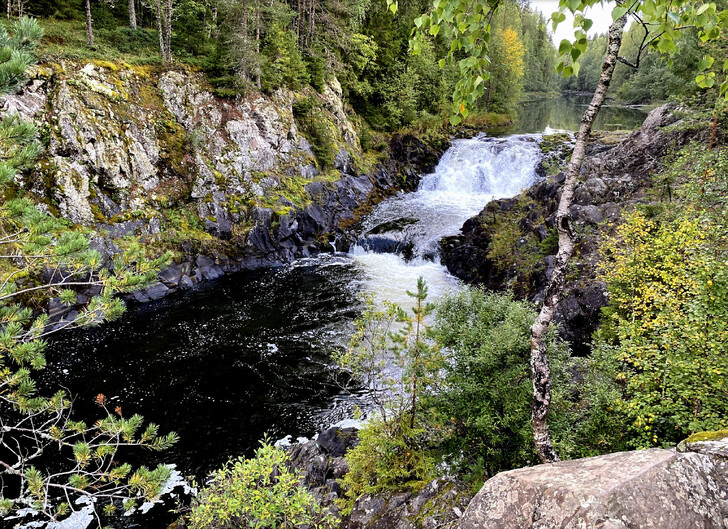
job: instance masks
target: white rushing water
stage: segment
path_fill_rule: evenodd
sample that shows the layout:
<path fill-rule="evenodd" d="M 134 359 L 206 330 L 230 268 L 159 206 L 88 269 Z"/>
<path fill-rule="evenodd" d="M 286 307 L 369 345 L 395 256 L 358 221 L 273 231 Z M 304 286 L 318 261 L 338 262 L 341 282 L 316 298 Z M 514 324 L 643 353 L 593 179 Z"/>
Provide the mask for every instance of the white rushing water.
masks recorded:
<path fill-rule="evenodd" d="M 377 300 L 388 300 L 409 306 L 406 290 L 414 290 L 418 276 L 423 276 L 429 286 L 431 300 L 457 287 L 458 283 L 439 262 L 438 248 L 440 239 L 446 236 L 457 234 L 466 220 L 480 212 L 490 200 L 514 196 L 532 184 L 536 178 L 535 168 L 540 159 L 539 135 L 531 134 L 496 138 L 481 136 L 469 139 L 455 140 L 449 150 L 444 154 L 434 172 L 423 177 L 418 190 L 413 193 L 402 193 L 379 204 L 364 220 L 362 235 L 350 253 L 363 270 L 363 290 L 374 294 Z"/>

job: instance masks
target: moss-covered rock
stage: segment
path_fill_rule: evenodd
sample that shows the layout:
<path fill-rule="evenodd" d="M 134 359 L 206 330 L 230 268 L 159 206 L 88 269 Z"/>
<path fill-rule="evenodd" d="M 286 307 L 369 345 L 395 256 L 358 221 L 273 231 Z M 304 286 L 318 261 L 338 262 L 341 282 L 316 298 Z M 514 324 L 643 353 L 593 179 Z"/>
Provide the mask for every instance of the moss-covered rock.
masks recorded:
<path fill-rule="evenodd" d="M 174 236 L 151 237 L 138 225 L 130 233 L 167 247 L 179 238 L 180 226 L 167 223 L 177 209 L 186 217 L 192 212 L 202 230 L 187 230 L 185 234 L 195 242 L 206 240 L 201 231 L 218 238 L 225 247 L 234 234 L 237 241 L 251 228 L 250 213 L 257 207 L 273 209 L 278 217 L 306 207 L 311 201 L 305 186 L 314 181 L 335 182 L 343 173 L 334 167 L 351 167 L 351 155 L 361 156 L 356 132 L 345 111 L 338 83 L 332 81 L 320 95 L 308 88 L 303 95 L 316 98 L 319 110 L 317 116 L 330 141 L 330 149 L 315 156 L 310 141 L 300 132 L 293 114 L 293 102 L 301 96 L 282 90 L 272 96 L 254 95 L 241 100 L 215 97 L 202 74 L 190 68 L 166 68 L 159 66 L 131 66 L 122 62 L 95 60 L 88 62 L 43 63 L 31 72 L 32 81 L 23 94 L 6 99 L 5 110 L 18 112 L 41 125 L 48 153 L 25 184 L 44 203 L 77 224 L 104 226 L 114 234 L 129 235 L 129 212 L 146 210 L 162 212 L 162 233 L 168 228 L 176 231 Z M 240 251 L 230 246 L 228 253 Z M 331 168 L 321 173 L 319 167 Z"/>
<path fill-rule="evenodd" d="M 728 428 L 723 430 L 714 431 L 706 432 L 698 432 L 693 434 L 687 438 L 686 443 L 695 443 L 712 441 L 716 441 L 728 438 Z"/>

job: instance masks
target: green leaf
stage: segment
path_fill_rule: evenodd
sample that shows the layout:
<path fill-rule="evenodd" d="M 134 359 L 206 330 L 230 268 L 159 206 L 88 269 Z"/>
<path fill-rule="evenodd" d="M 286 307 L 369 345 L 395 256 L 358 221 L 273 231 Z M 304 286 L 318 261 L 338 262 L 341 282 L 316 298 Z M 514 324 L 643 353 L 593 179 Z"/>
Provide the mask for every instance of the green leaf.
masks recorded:
<path fill-rule="evenodd" d="M 452 126 L 455 126 L 459 124 L 462 120 L 461 116 L 456 114 L 450 116 L 450 122 Z"/>
<path fill-rule="evenodd" d="M 620 6 L 616 6 L 612 11 L 612 20 L 615 21 L 622 17 L 623 16 L 628 12 L 628 8 Z"/>
<path fill-rule="evenodd" d="M 565 20 L 566 20 L 566 15 L 563 13 L 556 13 L 552 14 L 552 27 L 553 31 L 555 31 L 558 25 Z"/>
<path fill-rule="evenodd" d="M 430 28 L 430 32 L 432 36 L 436 37 L 438 35 L 440 28 L 440 26 L 438 25 L 432 25 Z"/>
<path fill-rule="evenodd" d="M 698 67 L 700 71 L 702 71 L 706 70 L 712 66 L 714 62 L 714 58 L 710 56 L 704 56 L 699 62 Z"/>
<path fill-rule="evenodd" d="M 572 45 L 570 41 L 566 39 L 563 39 L 560 44 L 559 46 L 558 53 L 560 55 L 564 55 L 570 52 L 572 48 Z"/>

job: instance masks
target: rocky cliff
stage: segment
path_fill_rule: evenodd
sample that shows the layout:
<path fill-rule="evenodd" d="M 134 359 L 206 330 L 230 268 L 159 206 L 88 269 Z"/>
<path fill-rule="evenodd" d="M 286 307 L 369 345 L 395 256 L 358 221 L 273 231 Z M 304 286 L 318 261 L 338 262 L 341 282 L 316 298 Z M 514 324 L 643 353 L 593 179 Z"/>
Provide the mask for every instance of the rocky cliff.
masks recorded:
<path fill-rule="evenodd" d="M 30 83 L 19 93 L 2 102 L 5 112 L 16 112 L 39 125 L 47 153 L 34 170 L 22 176 L 18 184 L 35 195 L 41 207 L 93 232 L 95 246 L 107 259 L 123 249 L 127 237 L 141 239 L 152 254 L 171 249 L 177 265 L 163 272 L 159 282 L 135 296 L 140 301 L 163 296 L 171 290 L 216 277 L 227 271 L 273 265 L 333 249 L 330 243 L 378 197 L 408 185 L 417 185 L 415 176 L 435 163 L 440 155 L 412 137 L 395 137 L 378 152 L 363 154 L 357 136 L 358 119 L 342 101 L 340 84 L 333 78 L 320 93 L 310 88 L 298 93 L 282 90 L 270 95 L 255 94 L 234 99 L 217 97 L 202 74 L 188 68 L 137 67 L 100 61 L 42 64 L 34 69 Z"/>

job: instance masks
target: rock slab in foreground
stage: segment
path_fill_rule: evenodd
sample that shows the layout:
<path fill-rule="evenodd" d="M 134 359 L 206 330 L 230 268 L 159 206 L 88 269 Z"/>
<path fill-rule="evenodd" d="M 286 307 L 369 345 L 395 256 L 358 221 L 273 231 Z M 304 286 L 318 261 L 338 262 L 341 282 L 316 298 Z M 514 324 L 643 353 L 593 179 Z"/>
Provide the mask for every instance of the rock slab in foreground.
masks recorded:
<path fill-rule="evenodd" d="M 728 529 L 728 458 L 698 451 L 685 453 L 661 449 L 650 450 L 615 453 L 602 456 L 503 472 L 489 480 L 474 498 L 461 519 L 460 529 L 689 529 Z M 728 448 L 728 438 L 724 442 Z"/>

